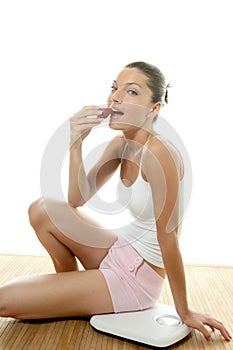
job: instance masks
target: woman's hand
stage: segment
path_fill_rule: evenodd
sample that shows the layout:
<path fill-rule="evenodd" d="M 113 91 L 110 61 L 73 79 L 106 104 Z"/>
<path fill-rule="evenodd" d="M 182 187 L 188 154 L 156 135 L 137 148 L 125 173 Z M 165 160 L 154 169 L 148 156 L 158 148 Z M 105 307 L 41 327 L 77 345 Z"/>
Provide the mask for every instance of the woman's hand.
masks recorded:
<path fill-rule="evenodd" d="M 74 144 L 82 142 L 88 135 L 93 127 L 96 126 L 102 122 L 103 118 L 103 112 L 95 106 L 89 106 L 85 107 L 77 113 L 72 117 L 70 119 L 70 145 L 73 146 Z"/>
<path fill-rule="evenodd" d="M 210 331 L 204 326 L 209 326 L 213 332 L 215 329 L 219 330 L 221 334 L 225 339 L 225 340 L 229 341 L 233 338 L 231 336 L 222 323 L 209 315 L 196 312 L 189 310 L 189 311 L 183 318 L 182 316 L 182 321 L 188 326 L 195 329 L 199 330 L 204 336 L 207 340 L 211 340 L 211 335 Z"/>

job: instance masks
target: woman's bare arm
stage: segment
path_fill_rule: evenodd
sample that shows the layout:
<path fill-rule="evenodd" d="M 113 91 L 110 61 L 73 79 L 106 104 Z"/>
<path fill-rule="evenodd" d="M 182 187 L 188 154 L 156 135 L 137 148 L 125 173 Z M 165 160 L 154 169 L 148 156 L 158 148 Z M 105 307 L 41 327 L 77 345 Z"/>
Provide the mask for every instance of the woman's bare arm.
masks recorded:
<path fill-rule="evenodd" d="M 68 197 L 68 202 L 74 207 L 82 206 L 84 204 L 108 181 L 117 169 L 120 163 L 120 154 L 122 149 L 123 143 L 123 136 L 117 136 L 108 144 L 102 155 L 90 171 L 86 174 L 83 163 L 82 152 L 82 143 L 80 142 L 75 148 L 70 150 L 69 182 Z"/>
<path fill-rule="evenodd" d="M 164 145 L 162 141 L 154 140 L 150 143 L 148 152 L 145 153 L 144 161 L 145 165 L 143 169 L 147 178 L 151 185 L 154 203 L 157 228 L 157 234 L 162 254 L 165 269 L 167 274 L 173 297 L 176 309 L 182 320 L 189 326 L 198 329 L 208 339 L 212 336 L 205 325 L 209 326 L 213 330 L 218 329 L 226 340 L 231 340 L 231 336 L 221 322 L 214 319 L 213 317 L 190 310 L 188 305 L 184 267 L 179 247 L 177 236 L 179 225 L 179 201 L 180 171 L 181 167 L 179 161 L 168 147 Z"/>

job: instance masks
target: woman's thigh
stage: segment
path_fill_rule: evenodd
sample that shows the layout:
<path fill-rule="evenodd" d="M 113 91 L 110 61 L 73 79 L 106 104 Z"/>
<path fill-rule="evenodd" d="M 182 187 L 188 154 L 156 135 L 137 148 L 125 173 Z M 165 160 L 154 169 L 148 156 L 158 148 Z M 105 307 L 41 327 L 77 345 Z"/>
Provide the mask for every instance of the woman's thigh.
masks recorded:
<path fill-rule="evenodd" d="M 49 233 L 65 246 L 68 247 L 73 254 L 78 257 L 82 264 L 86 268 L 97 268 L 102 260 L 107 254 L 109 249 L 117 239 L 117 235 L 106 228 L 92 218 L 85 214 L 83 210 L 72 208 L 68 203 L 50 199 L 42 199 L 36 202 L 37 209 L 40 213 L 41 216 L 46 216 L 43 222 L 47 229 L 47 234 Z"/>
<path fill-rule="evenodd" d="M 90 270 L 86 271 L 78 271 L 61 273 L 34 277 L 30 277 L 18 278 L 8 283 L 0 289 L 0 308 L 1 316 L 6 317 L 11 317 L 19 319 L 36 319 L 61 317 L 82 316 L 89 316 L 89 315 L 113 312 L 113 308 L 111 298 L 104 278 L 102 274 L 99 270 Z"/>

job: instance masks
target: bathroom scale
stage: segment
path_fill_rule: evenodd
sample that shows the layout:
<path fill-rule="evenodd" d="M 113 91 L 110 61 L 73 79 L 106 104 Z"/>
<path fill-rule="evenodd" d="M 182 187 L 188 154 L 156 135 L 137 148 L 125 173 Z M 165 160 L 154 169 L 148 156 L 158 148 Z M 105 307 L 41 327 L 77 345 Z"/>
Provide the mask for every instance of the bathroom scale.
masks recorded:
<path fill-rule="evenodd" d="M 175 310 L 174 306 L 163 304 L 156 304 L 152 308 L 141 311 L 112 314 L 93 315 L 89 321 L 93 328 L 99 331 L 115 336 L 152 346 L 161 347 L 167 347 L 185 338 L 185 337 L 193 330 L 183 323 Z"/>

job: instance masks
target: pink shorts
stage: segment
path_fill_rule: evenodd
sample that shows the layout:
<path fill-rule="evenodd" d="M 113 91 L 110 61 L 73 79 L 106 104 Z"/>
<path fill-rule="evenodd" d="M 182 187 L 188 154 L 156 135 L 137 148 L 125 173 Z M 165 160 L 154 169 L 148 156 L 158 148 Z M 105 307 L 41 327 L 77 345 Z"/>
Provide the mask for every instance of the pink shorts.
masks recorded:
<path fill-rule="evenodd" d="M 99 269 L 103 274 L 109 289 L 115 313 L 141 310 L 152 307 L 158 299 L 162 290 L 164 279 L 159 275 L 150 267 L 130 244 L 120 238 L 115 243 L 110 249 L 107 255 L 100 264 Z"/>

